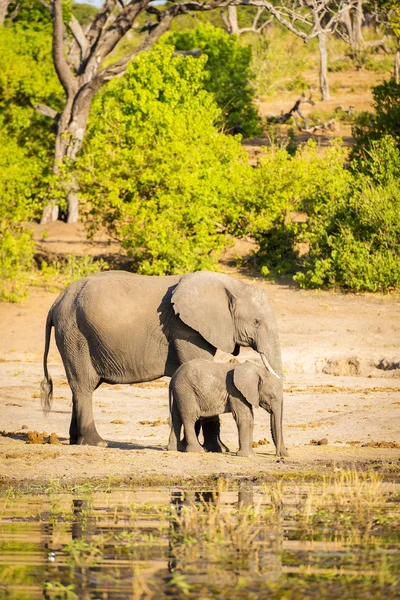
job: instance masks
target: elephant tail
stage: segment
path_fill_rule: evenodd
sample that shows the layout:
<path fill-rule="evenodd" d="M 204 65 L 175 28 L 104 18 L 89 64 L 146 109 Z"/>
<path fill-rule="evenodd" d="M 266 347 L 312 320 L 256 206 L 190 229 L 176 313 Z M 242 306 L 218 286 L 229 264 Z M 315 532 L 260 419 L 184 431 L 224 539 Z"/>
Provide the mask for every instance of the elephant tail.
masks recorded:
<path fill-rule="evenodd" d="M 46 324 L 45 341 L 45 345 L 43 361 L 44 373 L 44 378 L 40 384 L 41 394 L 41 400 L 42 408 L 45 414 L 46 414 L 50 411 L 53 398 L 53 382 L 48 372 L 47 364 L 47 360 L 49 351 L 50 343 L 51 330 L 53 326 L 53 319 L 52 310 L 50 310 L 48 314 Z"/>

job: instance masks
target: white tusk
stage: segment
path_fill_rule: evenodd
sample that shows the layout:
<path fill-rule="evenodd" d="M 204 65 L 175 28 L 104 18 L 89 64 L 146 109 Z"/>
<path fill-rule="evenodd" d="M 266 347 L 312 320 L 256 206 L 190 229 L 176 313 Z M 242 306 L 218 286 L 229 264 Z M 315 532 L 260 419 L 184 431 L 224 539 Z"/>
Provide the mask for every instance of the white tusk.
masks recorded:
<path fill-rule="evenodd" d="M 275 372 L 269 363 L 267 359 L 264 354 L 261 354 L 261 358 L 264 365 L 269 372 L 276 377 L 276 378 L 281 379 L 279 375 Z"/>

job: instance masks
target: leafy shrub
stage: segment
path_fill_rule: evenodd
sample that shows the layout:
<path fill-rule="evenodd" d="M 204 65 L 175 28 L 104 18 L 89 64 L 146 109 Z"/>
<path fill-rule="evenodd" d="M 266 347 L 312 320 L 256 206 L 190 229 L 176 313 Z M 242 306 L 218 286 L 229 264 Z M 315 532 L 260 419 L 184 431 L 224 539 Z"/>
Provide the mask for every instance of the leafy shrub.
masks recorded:
<path fill-rule="evenodd" d="M 41 22 L 42 12 L 25 6 L 33 2 L 28 2 L 23 4 L 16 22 L 9 26 L 1 28 L 0 43 L 1 66 L 0 71 L 0 125 L 4 134 L 16 138 L 20 145 L 36 158 L 40 156 L 45 162 L 51 160 L 54 149 L 54 137 L 51 119 L 40 114 L 34 109 L 35 104 L 43 103 L 57 108 L 62 97 L 62 91 L 53 64 L 51 50 L 51 20 L 44 7 L 40 8 L 47 16 L 47 21 Z"/>
<path fill-rule="evenodd" d="M 354 174 L 352 184 L 347 193 L 334 198 L 320 206 L 311 217 L 308 223 L 307 236 L 310 246 L 303 273 L 298 273 L 295 277 L 301 287 L 324 287 L 333 286 L 356 291 L 386 291 L 400 286 L 400 188 L 399 184 L 400 154 L 392 139 L 387 137 L 381 141 L 373 143 L 367 174 Z"/>
<path fill-rule="evenodd" d="M 47 288 L 51 290 L 55 289 L 62 288 L 77 280 L 102 271 L 108 270 L 109 266 L 107 262 L 102 259 L 96 260 L 92 257 L 88 255 L 81 256 L 68 254 L 63 261 L 57 260 L 50 263 L 43 261 L 40 266 L 40 277 L 37 282 L 43 282 Z"/>
<path fill-rule="evenodd" d="M 270 96 L 283 90 L 296 90 L 300 92 L 309 85 L 304 76 L 304 71 L 313 67 L 312 53 L 315 49 L 315 40 L 310 40 L 306 47 L 300 38 L 292 34 L 280 26 L 275 25 L 268 30 L 267 36 L 259 35 L 246 38 L 252 49 L 252 67 L 255 74 L 254 86 L 258 97 L 266 95 Z"/>
<path fill-rule="evenodd" d="M 219 133 L 213 124 L 221 115 L 212 95 L 203 89 L 205 57 L 195 59 L 185 56 L 173 57 L 173 48 L 167 46 L 141 55 L 131 63 L 124 77 L 110 82 L 98 96 L 93 106 L 84 151 L 78 163 L 78 175 L 84 198 L 84 208 L 90 231 L 106 228 L 110 235 L 118 240 L 136 262 L 138 272 L 148 274 L 168 274 L 213 267 L 227 242 L 225 223 L 241 210 L 244 196 L 252 186 L 253 171 L 248 164 L 248 157 L 236 139 Z"/>
<path fill-rule="evenodd" d="M 391 135 L 399 148 L 400 146 L 400 84 L 396 83 L 393 78 L 373 88 L 374 106 L 374 113 L 365 112 L 360 114 L 353 128 L 353 135 L 356 141 L 351 155 L 354 161 L 358 162 L 363 159 L 368 158 L 368 152 L 372 141 L 378 140 L 387 135 Z"/>
<path fill-rule="evenodd" d="M 334 197 L 341 197 L 345 191 L 350 176 L 343 167 L 344 149 L 337 144 L 326 151 L 325 155 L 320 154 L 315 143 L 310 141 L 307 146 L 300 148 L 292 155 L 284 148 L 270 148 L 254 173 L 254 191 L 245 198 L 241 222 L 235 214 L 236 222 L 232 224 L 232 231 L 237 235 L 251 234 L 258 243 L 257 261 L 263 273 L 267 274 L 271 271 L 275 274 L 294 273 L 296 269 L 296 262 L 303 223 L 293 222 L 294 213 L 303 214 L 302 222 L 306 216 L 319 211 L 323 205 Z"/>
<path fill-rule="evenodd" d="M 34 246 L 31 232 L 26 229 L 23 223 L 33 216 L 35 207 L 32 192 L 35 188 L 35 183 L 40 177 L 40 162 L 28 157 L 18 145 L 16 141 L 8 139 L 0 130 L 0 136 L 2 140 L 0 147 L 0 300 L 17 301 L 25 295 L 27 281 L 32 264 Z"/>
<path fill-rule="evenodd" d="M 241 132 L 246 136 L 256 135 L 260 130 L 260 120 L 255 103 L 255 94 L 252 84 L 254 77 L 251 65 L 252 56 L 251 47 L 247 45 L 242 46 L 237 36 L 228 34 L 223 30 L 213 26 L 209 23 L 204 23 L 192 30 L 172 33 L 166 36 L 165 43 L 172 44 L 178 50 L 190 50 L 194 48 L 200 48 L 207 57 L 205 65 L 205 70 L 208 75 L 204 80 L 204 88 L 213 94 L 217 103 L 221 110 L 219 120 L 228 130 Z"/>

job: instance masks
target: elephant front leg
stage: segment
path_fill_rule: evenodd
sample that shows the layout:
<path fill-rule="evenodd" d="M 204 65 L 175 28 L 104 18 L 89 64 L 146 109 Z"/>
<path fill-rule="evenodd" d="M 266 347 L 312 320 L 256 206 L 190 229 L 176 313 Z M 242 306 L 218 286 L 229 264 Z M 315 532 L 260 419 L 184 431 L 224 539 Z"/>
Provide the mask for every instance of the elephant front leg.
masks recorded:
<path fill-rule="evenodd" d="M 237 456 L 242 456 L 247 457 L 255 455 L 253 448 L 252 449 L 253 439 L 254 419 L 250 410 L 246 410 L 246 414 L 242 409 L 239 413 L 234 413 L 234 417 L 238 428 L 239 448 L 237 452 Z"/>
<path fill-rule="evenodd" d="M 101 438 L 97 431 L 95 424 L 93 415 L 92 398 L 93 392 L 84 392 L 80 391 L 73 391 L 73 409 L 70 430 L 70 444 L 83 445 L 90 445 L 102 447 L 107 447 L 107 442 Z"/>
<path fill-rule="evenodd" d="M 218 416 L 214 417 L 201 418 L 201 422 L 202 428 L 203 430 L 204 442 L 203 446 L 206 451 L 211 452 L 224 453 L 229 452 L 229 448 L 221 441 L 220 436 L 220 421 Z"/>

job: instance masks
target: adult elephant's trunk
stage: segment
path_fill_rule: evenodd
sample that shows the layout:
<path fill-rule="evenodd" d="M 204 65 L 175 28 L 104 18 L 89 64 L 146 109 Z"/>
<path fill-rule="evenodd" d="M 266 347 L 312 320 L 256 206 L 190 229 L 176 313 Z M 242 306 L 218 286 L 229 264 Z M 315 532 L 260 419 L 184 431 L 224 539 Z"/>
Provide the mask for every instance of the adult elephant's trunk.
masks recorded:
<path fill-rule="evenodd" d="M 282 423 L 282 403 L 280 406 L 276 407 L 271 414 L 271 432 L 272 438 L 276 448 L 276 455 L 279 457 L 289 456 L 287 451 L 283 440 Z"/>

